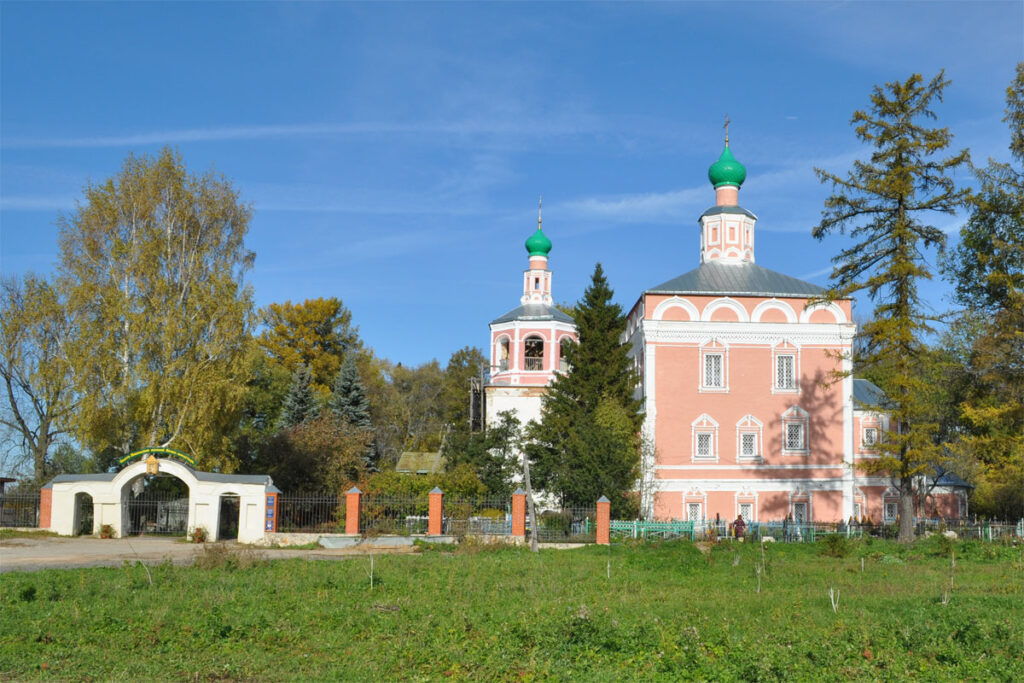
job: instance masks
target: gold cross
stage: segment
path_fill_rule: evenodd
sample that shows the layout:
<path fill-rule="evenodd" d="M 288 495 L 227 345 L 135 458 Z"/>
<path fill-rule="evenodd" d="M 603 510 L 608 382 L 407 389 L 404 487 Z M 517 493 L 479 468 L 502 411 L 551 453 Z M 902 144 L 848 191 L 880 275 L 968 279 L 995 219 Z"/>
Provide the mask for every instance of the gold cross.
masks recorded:
<path fill-rule="evenodd" d="M 729 116 L 726 114 L 724 123 L 725 135 L 725 142 L 727 146 L 729 141 L 728 129 L 730 122 Z"/>

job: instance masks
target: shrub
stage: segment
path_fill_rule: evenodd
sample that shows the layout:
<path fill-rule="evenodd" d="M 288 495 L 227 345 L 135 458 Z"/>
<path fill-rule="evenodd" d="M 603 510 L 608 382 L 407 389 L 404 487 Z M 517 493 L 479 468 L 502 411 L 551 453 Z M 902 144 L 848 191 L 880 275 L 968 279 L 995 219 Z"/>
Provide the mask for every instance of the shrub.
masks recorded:
<path fill-rule="evenodd" d="M 191 541 L 194 543 L 206 543 L 208 536 L 206 529 L 202 527 L 197 527 L 193 529 L 191 536 Z"/>
<path fill-rule="evenodd" d="M 267 561 L 251 548 L 233 546 L 217 543 L 210 544 L 204 544 L 202 551 L 196 554 L 195 567 L 202 569 L 225 569 L 229 570 L 246 569 L 262 565 Z"/>
<path fill-rule="evenodd" d="M 111 524 L 103 524 L 100 528 L 99 534 L 101 539 L 110 539 L 114 537 L 114 530 Z"/>
<path fill-rule="evenodd" d="M 839 534 L 827 534 L 821 538 L 820 554 L 831 557 L 842 558 L 848 556 L 850 551 L 850 544 L 849 540 L 846 536 Z"/>

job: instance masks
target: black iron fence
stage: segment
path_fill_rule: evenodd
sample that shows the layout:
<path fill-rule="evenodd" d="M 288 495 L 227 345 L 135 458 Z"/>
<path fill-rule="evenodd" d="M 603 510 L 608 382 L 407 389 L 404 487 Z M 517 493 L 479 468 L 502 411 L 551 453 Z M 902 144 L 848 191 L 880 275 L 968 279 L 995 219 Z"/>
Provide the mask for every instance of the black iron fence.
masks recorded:
<path fill-rule="evenodd" d="M 457 536 L 509 536 L 512 530 L 511 499 L 503 496 L 460 498 L 444 499 L 442 533 Z"/>
<path fill-rule="evenodd" d="M 40 516 L 40 493 L 10 493 L 8 494 L 0 494 L 0 527 L 38 528 Z"/>
<path fill-rule="evenodd" d="M 369 534 L 391 534 L 406 535 L 427 533 L 429 505 L 429 497 L 425 494 L 417 496 L 398 496 L 371 494 L 366 494 L 361 497 L 360 508 L 360 533 Z"/>
<path fill-rule="evenodd" d="M 278 508 L 278 530 L 282 532 L 341 533 L 345 532 L 346 508 L 345 497 L 332 494 L 298 494 L 300 495 L 279 496 L 277 504 Z"/>
<path fill-rule="evenodd" d="M 591 506 L 564 508 L 560 510 L 545 511 L 537 514 L 537 538 L 539 542 L 555 543 L 560 542 L 577 543 L 596 542 L 596 506 Z M 527 521 L 528 534 L 532 532 Z"/>

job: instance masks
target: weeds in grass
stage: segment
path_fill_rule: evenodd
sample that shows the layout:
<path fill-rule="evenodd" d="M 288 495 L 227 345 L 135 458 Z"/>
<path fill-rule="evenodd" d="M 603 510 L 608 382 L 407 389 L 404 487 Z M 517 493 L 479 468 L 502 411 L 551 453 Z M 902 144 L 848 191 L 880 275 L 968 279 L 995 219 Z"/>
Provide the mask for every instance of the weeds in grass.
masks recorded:
<path fill-rule="evenodd" d="M 54 532 L 46 530 L 26 529 L 0 528 L 0 541 L 17 538 L 30 538 L 55 537 L 60 535 Z"/>
<path fill-rule="evenodd" d="M 263 556 L 252 548 L 244 546 L 236 546 L 223 543 L 204 543 L 201 551 L 197 552 L 194 563 L 195 568 L 207 570 L 225 570 L 229 571 L 250 569 L 265 564 L 266 560 Z"/>

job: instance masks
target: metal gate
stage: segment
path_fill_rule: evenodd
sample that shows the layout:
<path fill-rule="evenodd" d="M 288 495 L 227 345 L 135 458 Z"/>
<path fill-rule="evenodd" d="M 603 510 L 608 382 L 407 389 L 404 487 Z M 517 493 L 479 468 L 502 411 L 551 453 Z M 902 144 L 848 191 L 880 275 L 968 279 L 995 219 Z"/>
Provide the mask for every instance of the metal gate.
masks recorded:
<path fill-rule="evenodd" d="M 83 493 L 76 494 L 77 511 L 76 515 L 77 523 L 76 535 L 92 535 L 94 527 L 94 502 L 91 495 Z"/>
<path fill-rule="evenodd" d="M 187 529 L 189 498 L 171 495 L 159 495 L 149 491 L 143 491 L 139 496 L 133 496 L 130 492 L 124 503 L 126 508 L 128 524 L 126 534 L 131 535 L 143 534 L 185 536 Z"/>

